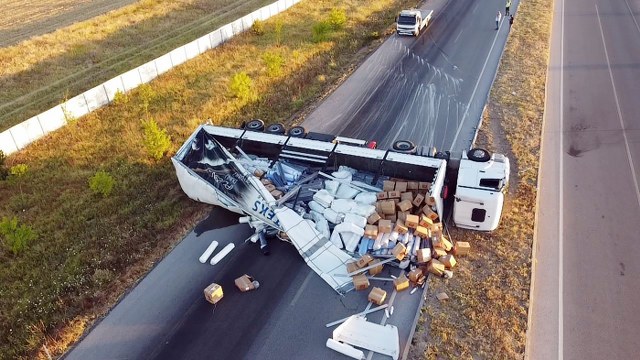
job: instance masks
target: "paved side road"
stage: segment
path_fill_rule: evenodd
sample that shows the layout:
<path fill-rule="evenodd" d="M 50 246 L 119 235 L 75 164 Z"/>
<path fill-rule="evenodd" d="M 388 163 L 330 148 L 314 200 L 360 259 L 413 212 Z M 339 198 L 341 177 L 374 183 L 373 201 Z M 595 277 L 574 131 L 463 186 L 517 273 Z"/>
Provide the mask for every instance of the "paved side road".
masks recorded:
<path fill-rule="evenodd" d="M 614 1 L 596 0 L 558 0 L 555 6 L 541 167 L 536 251 L 530 329 L 528 336 L 527 354 L 529 359 L 637 359 L 639 347 L 637 335 L 640 330 L 640 268 L 637 260 L 640 255 L 640 192 L 638 186 L 640 155 L 640 67 L 640 17 L 640 2 L 627 0 Z"/>

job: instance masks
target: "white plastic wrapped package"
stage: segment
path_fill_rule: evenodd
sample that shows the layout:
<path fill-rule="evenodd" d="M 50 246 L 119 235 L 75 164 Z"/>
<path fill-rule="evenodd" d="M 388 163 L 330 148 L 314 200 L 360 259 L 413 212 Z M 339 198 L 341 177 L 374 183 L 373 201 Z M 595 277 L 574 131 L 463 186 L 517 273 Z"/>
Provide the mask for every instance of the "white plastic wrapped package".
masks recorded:
<path fill-rule="evenodd" d="M 308 204 L 309 208 L 313 211 L 315 211 L 321 213 L 323 212 L 326 207 L 323 206 L 319 203 L 315 201 L 310 201 Z"/>
<path fill-rule="evenodd" d="M 332 202 L 331 207 L 336 212 L 345 214 L 351 211 L 356 204 L 353 200 L 347 199 L 336 199 Z"/>
<path fill-rule="evenodd" d="M 346 250 L 353 252 L 360 241 L 361 238 L 364 234 L 364 229 L 361 228 L 351 223 L 345 223 L 340 224 L 335 227 L 331 236 L 331 242 L 335 245 L 341 248 L 343 243 Z"/>
<path fill-rule="evenodd" d="M 345 183 L 340 185 L 336 193 L 336 198 L 343 199 L 352 199 L 360 193 L 360 191 L 352 187 Z"/>
<path fill-rule="evenodd" d="M 366 204 L 371 205 L 375 204 L 377 200 L 377 196 L 376 193 L 370 192 L 362 192 L 355 196 L 355 201 L 360 204 Z"/>
<path fill-rule="evenodd" d="M 346 182 L 347 183 L 351 182 L 352 180 L 352 175 L 350 172 L 346 171 L 336 171 L 338 172 L 333 172 L 331 175 L 338 181 L 342 183 Z"/>
<path fill-rule="evenodd" d="M 332 202 L 334 198 L 327 190 L 322 189 L 317 192 L 313 195 L 313 200 L 315 201 L 322 206 L 326 208 L 330 207 Z"/>
<path fill-rule="evenodd" d="M 358 204 L 350 210 L 352 213 L 367 218 L 373 214 L 376 210 L 375 205 Z"/>
<path fill-rule="evenodd" d="M 344 222 L 348 222 L 356 225 L 362 228 L 364 228 L 365 227 L 367 223 L 367 219 L 361 216 L 350 213 L 345 213 Z"/>
<path fill-rule="evenodd" d="M 342 172 L 345 171 L 351 173 L 353 175 L 357 173 L 357 170 L 344 165 L 340 165 L 338 169 L 338 172 Z"/>
<path fill-rule="evenodd" d="M 390 239 L 389 240 L 394 242 L 398 241 L 399 237 L 399 233 L 395 231 L 392 231 L 390 235 Z"/>
<path fill-rule="evenodd" d="M 335 195 L 339 188 L 340 184 L 338 181 L 330 180 L 326 180 L 324 183 L 324 187 L 330 194 Z"/>
<path fill-rule="evenodd" d="M 328 208 L 323 211 L 323 215 L 328 221 L 332 223 L 337 224 L 341 223 L 343 221 L 344 215 L 340 213 L 339 213 L 334 210 L 330 208 Z"/>
<path fill-rule="evenodd" d="M 377 237 L 376 237 L 373 247 L 373 251 L 381 249 L 382 245 L 382 243 L 383 233 L 378 233 Z"/>
<path fill-rule="evenodd" d="M 309 218 L 316 222 L 316 223 L 320 221 L 320 219 L 326 220 L 324 217 L 323 213 L 321 212 L 313 211 L 313 210 L 309 212 Z M 324 211 L 324 208 L 323 209 Z"/>
<path fill-rule="evenodd" d="M 329 225 L 327 220 L 323 217 L 322 218 L 316 221 L 315 227 L 322 236 L 327 239 L 330 239 L 331 235 Z"/>
<path fill-rule="evenodd" d="M 381 247 L 384 248 L 388 248 L 390 235 L 389 233 L 384 233 L 384 234 L 381 240 Z"/>

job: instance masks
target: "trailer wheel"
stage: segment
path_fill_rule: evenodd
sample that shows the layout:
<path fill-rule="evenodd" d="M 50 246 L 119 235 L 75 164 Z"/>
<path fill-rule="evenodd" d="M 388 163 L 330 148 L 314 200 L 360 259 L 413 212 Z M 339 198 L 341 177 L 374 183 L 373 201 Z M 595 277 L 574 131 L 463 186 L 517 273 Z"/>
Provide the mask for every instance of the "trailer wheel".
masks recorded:
<path fill-rule="evenodd" d="M 265 130 L 264 129 L 264 123 L 262 120 L 258 119 L 253 119 L 246 123 L 244 128 L 247 130 L 256 131 L 260 132 Z"/>
<path fill-rule="evenodd" d="M 397 152 L 409 154 L 415 154 L 416 152 L 416 147 L 414 143 L 410 141 L 406 140 L 399 140 L 393 143 L 392 149 Z"/>
<path fill-rule="evenodd" d="M 485 162 L 489 160 L 491 156 L 487 150 L 480 148 L 473 148 L 468 151 L 467 154 L 468 159 L 477 162 Z"/>
<path fill-rule="evenodd" d="M 295 126 L 288 130 L 288 135 L 292 137 L 300 138 L 305 136 L 307 132 L 305 128 L 301 126 Z"/>
<path fill-rule="evenodd" d="M 272 134 L 276 134 L 281 135 L 285 134 L 286 129 L 285 129 L 284 125 L 277 123 L 279 124 L 274 124 L 270 125 L 266 128 L 266 132 Z"/>

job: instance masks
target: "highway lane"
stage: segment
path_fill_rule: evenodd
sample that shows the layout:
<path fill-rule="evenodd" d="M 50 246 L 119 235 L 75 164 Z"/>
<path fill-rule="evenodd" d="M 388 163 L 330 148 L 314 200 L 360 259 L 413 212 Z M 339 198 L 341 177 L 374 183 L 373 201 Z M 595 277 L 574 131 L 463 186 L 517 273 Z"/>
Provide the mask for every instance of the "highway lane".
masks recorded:
<path fill-rule="evenodd" d="M 639 255 L 640 193 L 638 182 L 640 175 L 640 104 L 637 99 L 640 92 L 640 5 L 638 1 L 564 0 L 556 1 L 544 131 L 535 262 L 527 352 L 528 359 L 630 359 L 638 357 L 637 333 L 640 329 L 640 268 L 637 261 Z"/>
<path fill-rule="evenodd" d="M 419 145 L 434 146 L 438 149 L 459 151 L 470 147 L 496 71 L 509 29 L 508 21 L 503 20 L 499 31 L 495 30 L 495 15 L 498 10 L 504 12 L 504 1 L 500 0 L 485 1 L 450 1 L 439 11 L 429 27 L 418 38 L 394 35 L 373 54 L 331 95 L 311 114 L 305 119 L 303 126 L 315 131 L 376 140 L 381 148 L 389 148 L 395 140 L 408 139 Z M 428 9 L 434 7 L 434 2 L 427 2 L 421 9 Z M 512 11 L 518 3 L 514 2 Z"/>
<path fill-rule="evenodd" d="M 196 359 L 209 356 L 220 358 L 296 358 L 315 359 L 342 358 L 339 354 L 327 349 L 324 344 L 334 328 L 325 328 L 323 324 L 365 309 L 367 295 L 363 292 L 351 292 L 341 298 L 306 266 L 293 247 L 283 243 L 274 243 L 271 256 L 263 258 L 256 246 L 240 245 L 250 231 L 247 227 L 239 226 L 209 231 L 200 236 L 190 234 L 66 357 L 72 359 L 111 359 L 115 358 Z M 373 55 L 361 66 L 375 73 L 376 61 L 395 61 L 399 59 L 419 77 L 440 80 L 445 88 L 436 88 L 427 84 L 434 99 L 449 97 L 439 95 L 440 91 L 463 94 L 475 100 L 459 110 L 469 109 L 465 125 L 477 122 L 507 33 L 504 23 L 499 33 L 494 30 L 493 14 L 503 6 L 502 1 L 492 0 L 490 6 L 481 1 L 452 2 L 455 6 L 442 10 L 447 0 L 439 0 L 428 3 L 441 13 L 428 33 L 417 39 L 393 37 L 383 45 L 383 56 Z M 389 323 L 398 325 L 403 339 L 401 345 L 404 352 L 414 326 L 421 301 L 420 293 L 397 293 L 397 305 Z M 224 244 L 231 241 L 239 245 L 230 257 L 217 267 L 199 264 L 196 259 L 213 238 Z M 225 299 L 215 307 L 205 302 L 201 291 L 207 284 L 214 281 L 223 284 Z M 247 272 L 262 283 L 257 291 L 243 294 L 236 291 L 232 280 Z M 361 128 L 362 135 L 391 143 L 386 128 Z M 459 112 L 455 116 L 447 113 L 444 123 L 452 141 L 460 123 Z M 397 47 L 405 43 L 414 44 L 423 42 L 420 58 L 426 65 L 417 66 L 414 51 Z M 310 129 L 321 130 L 325 121 L 312 113 L 306 123 Z M 458 132 L 461 143 L 472 140 L 475 124 Z M 460 59 L 458 71 L 445 59 L 447 55 Z M 348 80 L 338 91 L 348 86 L 365 87 L 375 84 L 355 83 Z M 382 312 L 368 317 L 370 321 L 383 322 Z M 478 59 L 478 52 L 488 54 L 493 43 L 493 56 Z M 386 124 L 400 124 L 403 120 L 412 121 L 407 117 L 394 121 L 388 117 Z M 391 283 L 375 283 L 391 293 Z M 458 78 L 446 72 L 445 67 L 460 73 Z M 331 103 L 329 98 L 317 111 L 322 111 Z M 454 22 L 458 27 L 443 27 L 448 22 Z M 374 106 L 378 102 L 372 101 L 362 106 Z M 150 291 L 159 284 L 162 291 Z M 387 269 L 396 275 L 399 269 Z"/>

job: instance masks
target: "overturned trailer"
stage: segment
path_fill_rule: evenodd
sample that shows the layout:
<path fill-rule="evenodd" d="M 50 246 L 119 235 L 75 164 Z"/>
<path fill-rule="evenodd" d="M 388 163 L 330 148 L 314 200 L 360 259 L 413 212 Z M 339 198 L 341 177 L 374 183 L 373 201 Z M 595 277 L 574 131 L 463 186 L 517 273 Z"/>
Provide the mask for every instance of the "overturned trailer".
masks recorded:
<path fill-rule="evenodd" d="M 500 220 L 505 190 L 509 175 L 509 163 L 506 157 L 476 149 L 451 162 L 457 166 L 448 168 L 447 156 L 436 157 L 422 154 L 411 146 L 394 146 L 395 151 L 369 148 L 366 141 L 305 132 L 298 129 L 286 135 L 281 131 L 275 133 L 202 125 L 195 130 L 172 159 L 182 189 L 192 199 L 225 208 L 246 216 L 241 219 L 257 230 L 251 240 L 267 247 L 266 233 L 278 232 L 295 246 L 309 266 L 337 291 L 342 292 L 351 281 L 346 265 L 354 260 L 353 256 L 367 254 L 388 255 L 393 244 L 401 242 L 416 249 L 425 244 L 418 235 L 404 233 L 407 207 L 424 208 L 424 214 L 434 213 L 437 221 L 445 214 L 445 197 L 453 195 L 453 220 L 457 226 L 484 231 L 495 230 Z M 383 236 L 368 232 L 378 218 L 392 223 L 384 226 L 390 232 Z M 389 189 L 388 184 L 394 181 L 403 184 L 402 189 Z M 451 184 L 455 184 L 455 194 L 449 194 Z M 412 254 L 409 246 L 408 257 Z"/>

